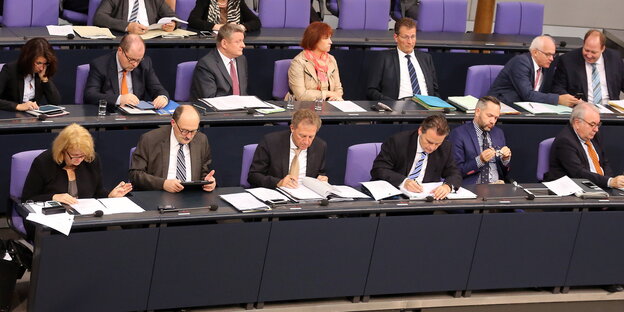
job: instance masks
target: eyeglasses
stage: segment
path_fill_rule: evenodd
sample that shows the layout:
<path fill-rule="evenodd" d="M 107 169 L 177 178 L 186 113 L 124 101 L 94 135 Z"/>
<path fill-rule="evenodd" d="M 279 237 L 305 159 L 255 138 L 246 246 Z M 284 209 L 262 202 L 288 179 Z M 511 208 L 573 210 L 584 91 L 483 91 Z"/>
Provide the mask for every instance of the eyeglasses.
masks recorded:
<path fill-rule="evenodd" d="M 182 135 L 189 135 L 187 134 L 195 135 L 198 131 L 200 129 L 189 130 L 183 129 L 182 130 L 176 122 L 176 126 Z"/>
<path fill-rule="evenodd" d="M 543 54 L 548 58 L 555 58 L 553 57 L 557 54 L 555 53 L 547 53 L 539 49 L 536 49 Z"/>
<path fill-rule="evenodd" d="M 129 57 L 123 49 L 122 50 L 122 51 L 128 62 L 137 64 L 141 62 L 144 59 L 142 58 L 137 59 L 131 58 Z"/>
<path fill-rule="evenodd" d="M 83 159 L 87 156 L 83 154 L 81 155 L 72 155 L 68 153 L 70 152 L 66 152 L 67 156 L 72 160 L 77 159 Z"/>
<path fill-rule="evenodd" d="M 398 37 L 404 40 L 416 40 L 416 35 L 410 35 L 412 36 L 404 35 L 399 35 Z"/>
<path fill-rule="evenodd" d="M 40 66 L 38 65 L 43 65 L 47 66 L 50 64 L 47 62 L 41 62 L 37 61 L 36 63 L 35 61 L 35 65 Z"/>
<path fill-rule="evenodd" d="M 582 118 L 577 118 L 580 120 L 584 122 L 592 128 L 600 128 L 602 124 L 602 122 L 594 123 L 596 122 L 589 122 L 585 120 Z"/>

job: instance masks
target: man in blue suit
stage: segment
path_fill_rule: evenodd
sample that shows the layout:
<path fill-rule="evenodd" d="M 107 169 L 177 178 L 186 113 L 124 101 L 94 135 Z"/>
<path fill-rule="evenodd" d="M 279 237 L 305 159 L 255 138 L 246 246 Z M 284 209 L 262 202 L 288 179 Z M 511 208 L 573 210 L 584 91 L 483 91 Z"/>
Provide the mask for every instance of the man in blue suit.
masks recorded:
<path fill-rule="evenodd" d="M 507 180 L 507 176 L 510 168 L 511 151 L 505 144 L 505 138 L 502 129 L 494 127 L 500 114 L 500 102 L 495 97 L 489 96 L 480 98 L 476 106 L 474 120 L 454 129 L 448 138 L 453 145 L 453 153 L 455 161 L 463 176 L 463 184 L 498 183 Z"/>

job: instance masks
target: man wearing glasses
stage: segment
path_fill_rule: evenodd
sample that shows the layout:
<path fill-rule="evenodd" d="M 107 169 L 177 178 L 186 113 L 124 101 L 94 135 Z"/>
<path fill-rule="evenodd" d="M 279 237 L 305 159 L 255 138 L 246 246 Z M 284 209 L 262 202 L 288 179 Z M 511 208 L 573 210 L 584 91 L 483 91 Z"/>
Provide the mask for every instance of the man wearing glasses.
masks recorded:
<path fill-rule="evenodd" d="M 372 65 L 368 74 L 367 93 L 367 100 L 386 100 L 409 99 L 415 94 L 439 96 L 437 79 L 433 62 L 429 54 L 414 50 L 416 43 L 416 24 L 412 18 L 401 18 L 395 24 L 393 36 L 397 44 L 397 48 L 380 52 L 378 57 Z"/>
<path fill-rule="evenodd" d="M 546 181 L 554 180 L 566 175 L 572 178 L 582 178 L 590 180 L 602 188 L 624 188 L 624 175 L 614 176 L 606 155 L 606 151 L 598 133 L 601 125 L 599 110 L 592 105 L 583 102 L 574 108 L 570 117 L 570 124 L 563 129 L 556 137 L 551 148 L 549 170 L 544 177 Z"/>
<path fill-rule="evenodd" d="M 128 34 L 123 37 L 116 52 L 104 55 L 91 61 L 89 74 L 85 88 L 84 102 L 88 104 L 97 104 L 99 100 L 106 100 L 110 111 L 116 105 L 122 106 L 129 105 L 137 105 L 140 100 L 152 101 L 156 110 L 167 105 L 169 95 L 158 79 L 152 66 L 152 60 L 148 57 L 144 57 L 145 51 L 145 45 L 141 37 L 137 35 Z"/>
<path fill-rule="evenodd" d="M 555 41 L 549 36 L 545 35 L 534 38 L 529 48 L 529 53 L 518 55 L 509 60 L 492 84 L 488 94 L 497 98 L 504 103 L 510 104 L 523 101 L 565 105 L 571 107 L 579 103 L 579 100 L 569 94 L 561 94 L 551 93 L 552 77 L 555 69 L 550 66 L 554 59 L 556 52 Z"/>
<path fill-rule="evenodd" d="M 206 135 L 199 131 L 200 115 L 192 105 L 179 105 L 172 115 L 171 124 L 148 132 L 142 135 L 132 156 L 132 161 L 129 172 L 130 179 L 136 190 L 164 190 L 168 192 L 181 192 L 184 188 L 181 182 L 205 180 L 211 183 L 202 186 L 204 191 L 211 191 L 215 189 L 216 183 L 214 176 L 214 170 L 210 170 L 211 160 L 211 150 Z"/>

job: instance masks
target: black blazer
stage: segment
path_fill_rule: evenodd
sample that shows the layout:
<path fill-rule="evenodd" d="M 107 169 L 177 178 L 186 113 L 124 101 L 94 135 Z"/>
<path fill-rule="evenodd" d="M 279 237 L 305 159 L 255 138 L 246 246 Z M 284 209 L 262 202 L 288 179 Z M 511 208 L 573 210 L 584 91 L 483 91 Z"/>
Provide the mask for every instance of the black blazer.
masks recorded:
<path fill-rule="evenodd" d="M 415 157 L 418 145 L 418 130 L 411 130 L 398 133 L 392 136 L 383 143 L 380 152 L 374 161 L 371 171 L 372 180 L 385 180 L 397 187 L 407 178 Z M 456 190 L 461 186 L 462 181 L 461 174 L 455 163 L 452 153 L 452 144 L 446 139 L 433 153 L 429 154 L 423 182 L 438 182 L 444 179 L 448 183 Z"/>
<path fill-rule="evenodd" d="M 553 91 L 560 94 L 570 94 L 575 95 L 582 92 L 582 99 L 587 102 L 588 94 L 588 79 L 585 67 L 585 61 L 582 55 L 582 47 L 566 53 L 559 58 L 555 74 L 553 86 Z M 607 48 L 603 53 L 605 71 L 609 96 L 610 100 L 618 100 L 620 91 L 624 91 L 624 65 L 620 53 L 616 50 Z"/>
<path fill-rule="evenodd" d="M 16 62 L 12 62 L 5 65 L 0 72 L 0 110 L 4 110 L 15 111 L 17 105 L 23 103 L 24 87 L 24 77 L 18 74 Z M 50 104 L 57 105 L 61 104 L 61 97 L 51 78 L 47 83 L 42 83 L 38 75 L 34 73 L 35 91 L 35 100 L 38 105 Z"/>
<path fill-rule="evenodd" d="M 290 130 L 268 133 L 259 144 L 256 149 L 248 176 L 248 180 L 251 185 L 255 187 L 260 187 L 275 188 L 278 182 L 288 174 L 289 170 L 290 140 Z M 306 176 L 315 178 L 321 174 L 325 174 L 325 165 L 326 143 L 318 137 L 315 137 L 314 141 L 307 150 L 307 161 Z"/>
<path fill-rule="evenodd" d="M 379 52 L 368 72 L 367 95 L 367 100 L 398 100 L 400 84 L 400 68 L 397 48 L 388 50 Z M 414 50 L 416 57 L 425 77 L 428 95 L 439 96 L 437 78 L 434 65 L 431 57 L 429 54 Z"/>
<path fill-rule="evenodd" d="M 549 170 L 544 177 L 545 182 L 555 180 L 565 175 L 571 178 L 584 178 L 593 182 L 602 188 L 608 188 L 608 179 L 613 176 L 613 172 L 610 166 L 600 138 L 599 133 L 597 133 L 591 142 L 598 155 L 600 165 L 604 171 L 604 176 L 590 172 L 589 161 L 579 140 L 571 125 L 568 124 L 556 137 L 551 147 L 549 163 Z"/>
<path fill-rule="evenodd" d="M 194 8 L 190 13 L 188 20 L 190 28 L 201 30 L 209 30 L 211 31 L 215 24 L 207 21 L 209 6 L 212 0 L 197 0 Z M 248 7 L 245 0 L 240 0 L 239 10 L 240 8 L 240 22 L 245 28 L 247 32 L 254 31 L 260 29 L 261 25 L 260 19 Z"/>
<path fill-rule="evenodd" d="M 128 20 L 129 0 L 102 0 L 94 15 L 93 25 L 97 26 L 104 27 L 121 32 L 125 32 L 129 23 Z M 175 13 L 164 0 L 144 0 L 146 12 L 149 24 L 155 24 L 160 18 L 167 17 L 176 17 Z"/>
<path fill-rule="evenodd" d="M 68 177 L 66 172 L 63 168 L 65 163 L 58 164 L 53 160 L 51 150 L 49 149 L 35 158 L 26 179 L 21 197 L 22 201 L 30 200 L 39 201 L 44 201 L 51 200 L 54 194 L 68 193 Z M 103 198 L 108 196 L 109 192 L 103 187 L 102 182 L 101 169 L 97 154 L 95 158 L 91 163 L 84 161 L 76 167 L 75 172 L 79 198 Z"/>
<path fill-rule="evenodd" d="M 97 104 L 99 99 L 104 99 L 107 101 L 109 108 L 113 108 L 117 99 L 120 94 L 116 58 L 117 49 L 115 52 L 106 54 L 95 59 L 90 63 L 90 69 L 84 92 L 84 102 L 87 104 Z M 159 95 L 170 96 L 161 84 L 153 69 L 151 60 L 147 55 L 138 66 L 129 73 L 132 80 L 133 92 L 140 100 L 150 101 Z"/>

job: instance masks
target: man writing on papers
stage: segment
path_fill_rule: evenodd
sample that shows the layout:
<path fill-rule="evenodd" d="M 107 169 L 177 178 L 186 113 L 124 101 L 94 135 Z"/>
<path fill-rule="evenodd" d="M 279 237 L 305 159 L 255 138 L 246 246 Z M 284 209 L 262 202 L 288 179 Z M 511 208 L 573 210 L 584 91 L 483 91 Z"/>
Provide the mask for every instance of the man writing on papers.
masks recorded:
<path fill-rule="evenodd" d="M 315 112 L 307 109 L 300 109 L 293 114 L 289 131 L 283 131 L 267 134 L 257 147 L 248 175 L 248 181 L 253 186 L 271 188 L 280 187 L 297 188 L 302 178 L 306 176 L 315 177 L 323 182 L 329 180 L 325 174 L 325 162 L 326 144 L 321 138 L 316 138 L 316 134 L 321 126 L 321 120 Z"/>
<path fill-rule="evenodd" d="M 95 104 L 102 99 L 106 100 L 110 110 L 116 105 L 137 105 L 141 99 L 146 101 L 153 100 L 154 108 L 159 109 L 167 105 L 169 94 L 160 83 L 153 69 L 151 59 L 145 56 L 145 45 L 140 36 L 128 34 L 123 37 L 116 52 L 104 55 L 93 60 L 90 65 L 89 75 L 86 83 L 84 95 L 85 103 Z"/>
<path fill-rule="evenodd" d="M 127 32 L 131 34 L 144 34 L 148 31 L 148 26 L 157 23 L 162 17 L 175 17 L 175 13 L 164 0 L 102 0 L 94 15 L 93 25 L 103 27 L 122 32 Z M 175 29 L 175 22 L 171 22 L 161 26 L 162 30 L 170 32 Z"/>
<path fill-rule="evenodd" d="M 509 169 L 509 165 L 511 158 L 511 150 L 506 146 L 504 134 L 501 128 L 494 127 L 500 115 L 500 102 L 496 98 L 489 96 L 485 96 L 478 100 L 473 121 L 455 128 L 451 133 L 448 140 L 453 143 L 453 150 L 454 158 L 463 176 L 463 184 L 478 184 L 499 183 L 506 179 Z"/>
<path fill-rule="evenodd" d="M 129 172 L 130 179 L 137 190 L 164 190 L 168 192 L 180 192 L 185 188 L 180 182 L 204 180 L 212 182 L 203 186 L 203 191 L 211 191 L 215 189 L 216 183 L 214 176 L 214 170 L 210 170 L 211 158 L 211 152 L 207 137 L 199 129 L 200 116 L 192 105 L 179 105 L 172 115 L 171 124 L 148 132 L 142 135 L 132 156 L 132 161 Z"/>
<path fill-rule="evenodd" d="M 488 94 L 497 98 L 503 103 L 510 104 L 523 101 L 565 105 L 571 107 L 578 104 L 579 100 L 569 94 L 562 94 L 550 93 L 554 69 L 550 66 L 553 61 L 556 54 L 556 48 L 554 40 L 548 35 L 540 36 L 534 38 L 529 48 L 529 53 L 518 55 L 509 60 L 499 74 L 492 84 Z"/>
<path fill-rule="evenodd" d="M 191 99 L 209 98 L 230 95 L 247 95 L 247 61 L 243 54 L 244 42 L 244 29 L 239 25 L 232 23 L 227 23 L 220 28 L 216 39 L 217 43 L 217 47 L 199 60 L 194 71 L 191 88 Z"/>
<path fill-rule="evenodd" d="M 423 121 L 418 129 L 401 132 L 392 136 L 382 144 L 381 150 L 374 162 L 371 172 L 372 180 L 384 180 L 396 187 L 403 188 L 409 191 L 418 193 L 423 191 L 422 183 L 431 182 L 438 182 L 444 179 L 444 183 L 433 190 L 432 194 L 435 200 L 444 199 L 451 191 L 459 189 L 462 181 L 461 175 L 455 164 L 452 153 L 452 144 L 445 140 L 450 131 L 447 121 L 442 115 L 436 114 L 428 117 Z"/>
<path fill-rule="evenodd" d="M 598 132 L 601 125 L 599 110 L 591 104 L 583 103 L 576 106 L 571 113 L 570 122 L 556 137 L 551 147 L 549 169 L 545 176 L 546 181 L 555 180 L 565 175 L 571 178 L 586 178 L 602 188 L 624 188 L 624 175 L 614 176 Z"/>

